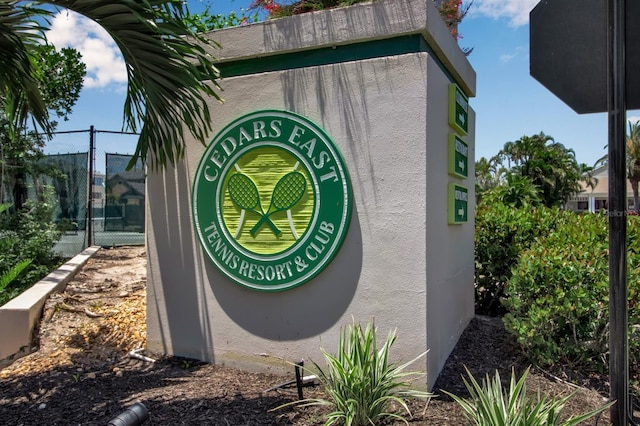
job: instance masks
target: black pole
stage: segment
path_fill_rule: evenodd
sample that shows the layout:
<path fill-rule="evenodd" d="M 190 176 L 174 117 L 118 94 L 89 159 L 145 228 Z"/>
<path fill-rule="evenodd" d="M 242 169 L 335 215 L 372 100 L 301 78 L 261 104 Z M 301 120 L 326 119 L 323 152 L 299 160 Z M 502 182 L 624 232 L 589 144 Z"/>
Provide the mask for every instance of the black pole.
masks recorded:
<path fill-rule="evenodd" d="M 301 372 L 301 368 L 304 366 L 304 362 L 302 359 L 301 361 L 295 364 L 295 374 L 296 384 L 298 395 L 299 400 L 303 400 L 303 381 Z"/>
<path fill-rule="evenodd" d="M 93 245 L 93 195 L 94 173 L 94 165 L 95 143 L 95 129 L 92 124 L 90 127 L 89 152 L 89 180 L 88 207 L 87 219 L 88 221 L 86 229 L 87 229 L 87 245 L 89 246 Z"/>
<path fill-rule="evenodd" d="M 610 321 L 609 356 L 610 398 L 617 401 L 611 408 L 611 420 L 614 426 L 627 426 L 629 417 L 628 360 L 628 308 L 626 262 L 626 213 L 627 207 L 626 180 L 625 129 L 626 125 L 625 24 L 625 0 L 608 0 L 608 41 L 609 45 L 608 70 L 608 115 L 609 137 L 608 149 L 609 167 L 609 299 Z"/>

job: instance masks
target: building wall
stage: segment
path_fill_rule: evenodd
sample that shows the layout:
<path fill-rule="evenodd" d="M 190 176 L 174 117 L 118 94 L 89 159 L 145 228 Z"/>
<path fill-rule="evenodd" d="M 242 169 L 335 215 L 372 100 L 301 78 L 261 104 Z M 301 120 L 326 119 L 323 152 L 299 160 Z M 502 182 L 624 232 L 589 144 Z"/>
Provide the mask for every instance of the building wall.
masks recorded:
<path fill-rule="evenodd" d="M 446 174 L 448 85 L 455 74 L 447 66 L 467 76 L 461 86 L 475 88 L 475 76 L 441 21 L 428 25 L 426 17 L 437 16 L 431 1 L 392 1 L 298 17 L 224 31 L 220 37 L 242 57 L 248 57 L 248 39 L 259 38 L 252 46 L 283 47 L 274 41 L 287 32 L 287 43 L 295 43 L 295 32 L 302 29 L 299 45 L 313 45 L 308 40 L 310 27 L 324 21 L 333 38 L 371 32 L 370 21 L 384 19 L 388 27 L 373 28 L 383 36 L 406 34 L 408 24 L 433 45 L 424 51 L 230 77 L 222 80 L 224 104 L 211 100 L 214 134 L 235 118 L 260 109 L 283 109 L 303 115 L 321 126 L 342 152 L 351 177 L 354 207 L 347 237 L 332 263 L 312 281 L 291 290 L 272 293 L 252 291 L 231 282 L 206 258 L 194 234 L 190 197 L 194 174 L 205 148 L 194 140 L 188 143 L 185 161 L 163 172 L 150 172 L 147 181 L 148 205 L 147 217 L 148 285 L 147 342 L 149 350 L 196 358 L 225 365 L 278 372 L 292 369 L 281 361 L 322 360 L 320 347 L 332 352 L 336 351 L 340 328 L 353 322 L 375 321 L 382 338 L 393 328 L 399 333 L 393 353 L 398 360 L 408 360 L 430 348 L 428 364 L 423 360 L 414 368 L 428 371 L 427 386 L 431 387 L 447 357 L 473 313 L 473 216 L 463 225 L 447 225 L 447 185 L 453 179 Z M 466 142 L 473 146 L 473 125 Z M 433 46 L 434 37 L 442 37 L 442 45 Z M 235 57 L 226 50 L 220 56 L 226 59 Z M 472 178 L 469 182 L 455 181 L 473 189 Z M 452 63 L 467 64 L 461 72 Z"/>
<path fill-rule="evenodd" d="M 589 187 L 583 182 L 580 183 L 583 191 L 568 200 L 566 207 L 567 209 L 578 212 L 589 212 L 593 213 L 607 210 L 608 206 L 609 190 L 609 173 L 608 166 L 606 164 L 594 170 L 592 174 L 596 181 L 595 187 Z M 626 183 L 627 203 L 628 212 L 635 211 L 635 206 L 631 184 L 627 179 Z"/>
<path fill-rule="evenodd" d="M 469 134 L 461 138 L 469 145 L 468 177 L 464 180 L 448 175 L 448 153 L 443 148 L 447 143 L 449 133 L 453 131 L 448 125 L 447 105 L 446 98 L 449 79 L 441 72 L 433 59 L 429 57 L 427 79 L 427 155 L 426 170 L 427 174 L 426 233 L 427 239 L 426 256 L 427 274 L 426 279 L 427 317 L 428 377 L 432 377 L 440 372 L 459 337 L 474 314 L 474 269 L 475 153 L 474 137 L 475 133 L 475 114 L 470 107 L 469 114 Z M 442 192 L 451 181 L 466 187 L 469 191 L 468 222 L 461 225 L 448 225 L 446 204 L 447 194 Z"/>

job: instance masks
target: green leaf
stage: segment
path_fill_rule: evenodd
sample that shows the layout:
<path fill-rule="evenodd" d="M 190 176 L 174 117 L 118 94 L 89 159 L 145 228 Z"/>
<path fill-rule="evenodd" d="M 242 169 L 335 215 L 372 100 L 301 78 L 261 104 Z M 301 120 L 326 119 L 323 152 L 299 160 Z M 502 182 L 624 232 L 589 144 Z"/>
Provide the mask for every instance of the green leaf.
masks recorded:
<path fill-rule="evenodd" d="M 47 109 L 36 79 L 35 54 L 35 47 L 43 43 L 45 39 L 44 34 L 45 27 L 41 22 L 45 21 L 52 13 L 18 1 L 1 1 L 0 6 L 0 106 L 10 123 L 10 132 L 12 136 L 25 125 L 30 114 L 38 125 L 46 132 L 51 131 Z"/>
<path fill-rule="evenodd" d="M 32 264 L 33 260 L 29 259 L 30 260 L 25 260 L 20 262 L 12 267 L 7 271 L 0 275 L 0 292 L 2 291 L 17 278 L 19 274 Z"/>

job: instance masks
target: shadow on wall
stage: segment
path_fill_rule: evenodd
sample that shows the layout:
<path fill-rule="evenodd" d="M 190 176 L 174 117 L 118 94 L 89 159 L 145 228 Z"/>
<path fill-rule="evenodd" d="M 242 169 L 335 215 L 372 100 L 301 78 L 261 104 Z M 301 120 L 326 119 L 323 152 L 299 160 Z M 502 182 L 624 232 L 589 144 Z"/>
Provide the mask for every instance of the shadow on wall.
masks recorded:
<path fill-rule="evenodd" d="M 218 308 L 207 299 L 207 288 L 211 289 L 220 307 L 231 320 L 251 334 L 267 339 L 280 341 L 293 340 L 315 336 L 331 328 L 344 314 L 354 297 L 360 277 L 363 262 L 361 225 L 354 205 L 348 232 L 340 249 L 333 260 L 323 272 L 310 281 L 294 289 L 272 293 L 250 290 L 232 282 L 221 273 L 208 258 L 195 237 L 191 221 L 189 192 L 190 184 L 185 165 L 179 162 L 175 170 L 168 169 L 164 174 L 150 175 L 148 181 L 150 206 L 165 206 L 149 211 L 155 241 L 148 248 L 158 260 L 149 264 L 151 276 L 160 277 L 162 284 L 155 295 L 155 303 L 150 299 L 148 309 L 163 322 L 158 328 L 164 352 L 216 362 L 211 358 L 215 344 L 212 338 L 215 325 L 211 322 L 221 314 L 214 311 Z M 181 226 L 175 226 L 174 220 L 180 221 Z"/>
<path fill-rule="evenodd" d="M 269 293 L 252 290 L 232 283 L 219 272 L 211 262 L 206 261 L 206 275 L 218 302 L 229 318 L 251 334 L 270 340 L 285 341 L 302 339 L 315 336 L 331 328 L 344 314 L 354 297 L 359 281 L 363 260 L 361 228 L 357 212 L 354 205 L 349 230 L 341 248 L 331 263 L 320 274 L 310 281 L 293 289 L 281 292 Z"/>
<path fill-rule="evenodd" d="M 148 203 L 155 208 L 147 210 L 151 220 L 148 225 L 153 227 L 153 244 L 147 244 L 147 249 L 151 252 L 155 251 L 156 262 L 149 262 L 149 274 L 156 279 L 160 279 L 162 286 L 156 289 L 150 288 L 154 293 L 154 301 L 148 300 L 148 311 L 156 311 L 151 317 L 159 318 L 161 323 L 158 328 L 164 351 L 177 355 L 213 361 L 207 348 L 213 347 L 210 319 L 207 310 L 207 304 L 202 291 L 203 283 L 202 274 L 199 270 L 201 259 L 200 249 L 196 244 L 191 222 L 189 222 L 191 201 L 189 196 L 191 184 L 185 162 L 177 162 L 176 169 L 168 168 L 165 172 L 150 173 L 147 180 Z M 175 225 L 176 221 L 180 222 L 180 226 Z"/>
<path fill-rule="evenodd" d="M 281 79 L 283 90 L 283 99 L 286 110 L 306 112 L 313 119 L 322 120 L 321 127 L 327 130 L 347 161 L 351 158 L 369 172 L 370 176 L 374 176 L 372 157 L 370 150 L 370 118 L 368 112 L 368 105 L 365 93 L 367 88 L 362 79 L 363 74 L 360 63 L 334 64 L 329 66 L 317 67 L 301 70 L 288 70 L 281 73 Z M 349 171 L 352 182 L 364 183 L 360 167 L 349 166 Z M 346 137 L 343 141 L 335 138 L 342 131 Z M 348 72 L 354 67 L 358 68 L 358 72 Z M 337 122 L 339 127 L 331 128 Z M 370 182 L 371 186 L 375 186 L 375 182 Z M 365 217 L 369 217 L 366 210 Z"/>

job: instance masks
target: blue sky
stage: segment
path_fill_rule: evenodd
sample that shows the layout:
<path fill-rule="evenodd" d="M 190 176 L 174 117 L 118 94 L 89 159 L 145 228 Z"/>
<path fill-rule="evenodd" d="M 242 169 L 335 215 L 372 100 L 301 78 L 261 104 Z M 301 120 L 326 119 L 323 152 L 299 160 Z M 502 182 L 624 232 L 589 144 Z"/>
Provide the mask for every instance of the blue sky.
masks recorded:
<path fill-rule="evenodd" d="M 529 75 L 529 12 L 539 0 L 475 0 L 469 14 L 460 27 L 460 46 L 474 48 L 469 60 L 477 73 L 477 96 L 469 101 L 477 115 L 476 142 L 476 159 L 494 156 L 506 142 L 542 132 L 575 151 L 577 160 L 591 165 L 606 153 L 607 135 L 607 117 L 605 113 L 578 115 Z M 111 40 L 97 25 L 64 11 L 55 18 L 48 37 L 57 47 L 72 46 L 81 52 L 88 67 L 88 75 L 79 101 L 69 121 L 60 123 L 58 130 L 82 130 L 94 125 L 97 130 L 117 131 L 122 129 L 122 109 L 126 84 L 126 76 L 119 52 Z M 97 140 L 99 150 L 120 153 L 132 152 L 135 141 L 134 137 L 98 133 Z M 87 144 L 88 134 L 57 135 L 46 150 L 50 152 L 65 152 L 69 150 L 80 150 Z M 212 12 L 219 13 L 240 12 L 248 6 L 251 0 L 224 0 L 213 3 Z M 204 4 L 197 0 L 188 0 L 191 11 L 198 11 Z M 640 119 L 640 111 L 630 111 L 628 117 L 632 120 Z M 104 168 L 98 158 L 97 169 Z"/>

